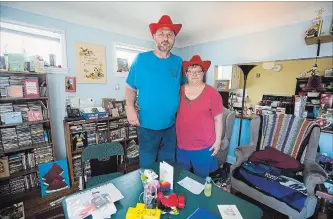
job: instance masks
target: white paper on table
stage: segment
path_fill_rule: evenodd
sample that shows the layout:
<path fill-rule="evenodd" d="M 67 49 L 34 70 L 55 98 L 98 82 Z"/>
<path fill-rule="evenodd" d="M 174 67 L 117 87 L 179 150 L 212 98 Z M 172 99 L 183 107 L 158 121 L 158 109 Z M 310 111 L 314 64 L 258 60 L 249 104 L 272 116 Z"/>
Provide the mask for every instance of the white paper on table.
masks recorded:
<path fill-rule="evenodd" d="M 222 219 L 243 219 L 243 218 L 240 213 L 236 205 L 218 205 L 218 208 L 222 217 Z"/>
<path fill-rule="evenodd" d="M 173 190 L 173 182 L 174 168 L 169 164 L 163 161 L 164 162 L 160 162 L 160 172 L 159 170 L 160 176 L 160 181 L 165 181 L 170 183 L 170 189 Z"/>
<path fill-rule="evenodd" d="M 184 179 L 178 182 L 178 184 L 182 186 L 186 189 L 195 194 L 198 195 L 202 192 L 205 186 L 205 185 L 202 184 L 191 178 L 187 177 L 184 178 Z"/>
<path fill-rule="evenodd" d="M 108 205 L 103 208 L 105 209 L 100 209 L 91 213 L 92 218 L 95 219 L 99 219 L 112 218 L 111 215 L 115 214 L 117 211 L 116 207 L 114 203 L 112 203 L 108 204 Z"/>

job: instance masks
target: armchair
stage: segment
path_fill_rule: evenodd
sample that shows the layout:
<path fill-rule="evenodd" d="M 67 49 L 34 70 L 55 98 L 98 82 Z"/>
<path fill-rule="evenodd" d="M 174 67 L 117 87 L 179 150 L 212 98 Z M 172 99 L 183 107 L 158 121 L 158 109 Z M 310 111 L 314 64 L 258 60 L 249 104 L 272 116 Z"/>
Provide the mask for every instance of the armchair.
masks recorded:
<path fill-rule="evenodd" d="M 217 154 L 216 156 L 218 163 L 218 167 L 222 167 L 222 166 L 226 161 L 231 138 L 232 134 L 235 117 L 235 112 L 230 110 L 226 108 L 224 108 L 223 112 L 222 125 L 222 129 L 223 131 L 222 135 L 221 146 L 220 150 Z"/>
<path fill-rule="evenodd" d="M 253 152 L 260 148 L 262 141 L 258 137 L 260 133 L 265 133 L 263 129 L 273 125 L 268 123 L 264 128 L 260 129 L 261 118 L 258 116 L 251 121 L 251 138 L 250 145 L 246 146 L 242 146 L 235 149 L 236 162 L 231 167 L 231 184 L 232 188 L 254 199 L 279 212 L 288 216 L 293 219 L 304 219 L 310 217 L 314 214 L 317 201 L 314 190 L 315 191 L 315 185 L 324 183 L 327 178 L 327 174 L 315 160 L 320 134 L 320 127 L 314 126 L 309 136 L 310 136 L 306 147 L 299 160 L 303 164 L 304 168 L 302 172 L 303 182 L 307 190 L 307 197 L 305 201 L 303 209 L 299 212 L 285 203 L 271 196 L 269 196 L 250 186 L 242 181 L 235 178 L 233 174 L 234 170 L 242 165 L 243 162 L 247 161 Z M 290 133 L 290 130 L 286 131 Z"/>

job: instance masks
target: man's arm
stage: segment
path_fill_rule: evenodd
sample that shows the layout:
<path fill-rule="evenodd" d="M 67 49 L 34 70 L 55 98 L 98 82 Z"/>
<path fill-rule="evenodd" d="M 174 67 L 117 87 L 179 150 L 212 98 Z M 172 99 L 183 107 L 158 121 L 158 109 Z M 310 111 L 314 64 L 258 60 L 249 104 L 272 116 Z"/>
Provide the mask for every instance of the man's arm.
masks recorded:
<path fill-rule="evenodd" d="M 140 125 L 139 122 L 137 113 L 135 107 L 135 103 L 137 94 L 136 85 L 136 65 L 138 57 L 138 55 L 132 64 L 128 77 L 126 81 L 127 85 L 126 84 L 125 94 L 127 109 L 127 118 L 129 123 L 136 126 Z"/>
<path fill-rule="evenodd" d="M 135 108 L 135 104 L 136 98 L 137 93 L 135 89 L 134 90 L 131 86 L 130 87 L 127 83 L 126 88 L 125 94 L 126 98 L 126 103 L 127 107 L 134 108 Z"/>

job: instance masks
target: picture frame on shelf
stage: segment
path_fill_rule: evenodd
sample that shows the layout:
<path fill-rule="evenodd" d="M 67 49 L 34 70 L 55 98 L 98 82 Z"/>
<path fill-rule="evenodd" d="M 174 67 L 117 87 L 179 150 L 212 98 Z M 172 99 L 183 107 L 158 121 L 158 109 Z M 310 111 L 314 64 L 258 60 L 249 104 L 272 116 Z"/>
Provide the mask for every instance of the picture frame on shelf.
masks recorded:
<path fill-rule="evenodd" d="M 114 101 L 114 105 L 116 109 L 117 107 L 119 114 L 119 116 L 125 116 L 126 114 L 126 110 L 124 105 L 124 101 Z"/>
<path fill-rule="evenodd" d="M 215 88 L 219 91 L 225 91 L 229 89 L 230 81 L 231 80 L 216 80 L 215 83 Z"/>
<path fill-rule="evenodd" d="M 33 98 L 40 97 L 39 87 L 38 82 L 38 80 L 30 79 L 25 79 L 24 82 L 24 97 L 29 98 Z"/>

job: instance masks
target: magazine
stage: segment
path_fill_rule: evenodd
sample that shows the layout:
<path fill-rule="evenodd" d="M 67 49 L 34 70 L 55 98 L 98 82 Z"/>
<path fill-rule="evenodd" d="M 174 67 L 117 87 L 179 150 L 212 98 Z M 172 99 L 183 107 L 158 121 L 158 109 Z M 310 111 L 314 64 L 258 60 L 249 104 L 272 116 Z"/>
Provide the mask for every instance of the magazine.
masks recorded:
<path fill-rule="evenodd" d="M 82 219 L 90 215 L 94 218 L 110 218 L 112 214 L 115 214 L 117 210 L 114 204 L 114 202 L 121 200 L 123 196 L 119 190 L 111 183 L 108 183 L 95 188 L 87 189 L 83 191 L 73 195 L 69 196 L 66 200 L 67 209 L 68 217 L 72 219 Z"/>

